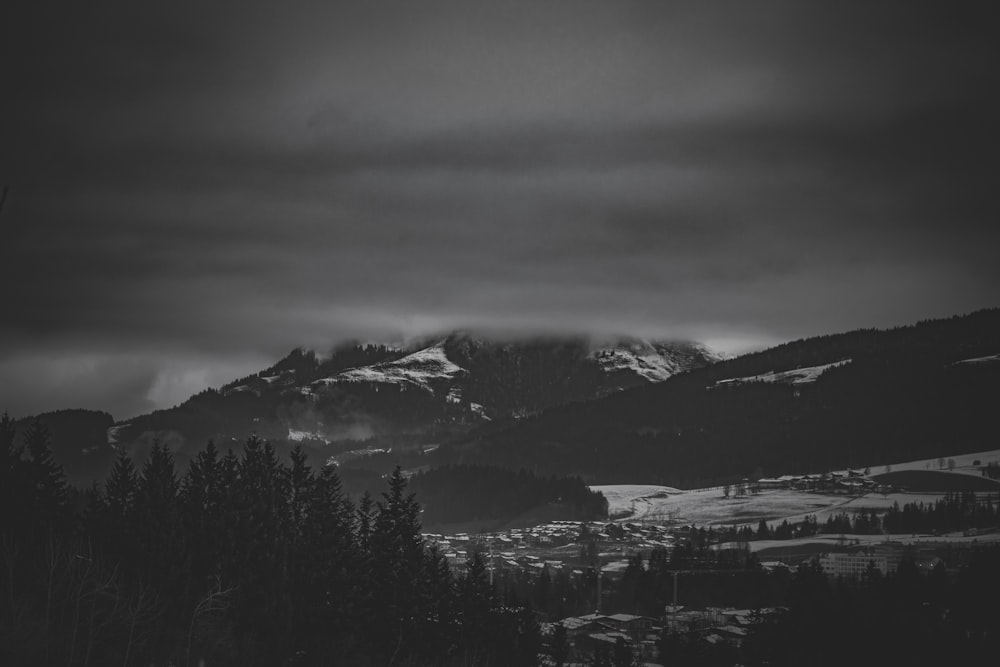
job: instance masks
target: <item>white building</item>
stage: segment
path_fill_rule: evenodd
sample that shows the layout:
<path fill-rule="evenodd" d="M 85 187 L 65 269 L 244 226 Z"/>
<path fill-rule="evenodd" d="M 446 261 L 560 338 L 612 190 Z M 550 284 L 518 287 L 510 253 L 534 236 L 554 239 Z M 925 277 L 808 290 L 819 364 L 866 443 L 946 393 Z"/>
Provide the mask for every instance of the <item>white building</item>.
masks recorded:
<path fill-rule="evenodd" d="M 819 558 L 819 562 L 825 574 L 832 577 L 840 576 L 844 577 L 859 578 L 866 574 L 870 565 L 873 564 L 883 574 L 887 573 L 889 564 L 888 559 L 885 555 L 868 553 L 827 553 Z"/>

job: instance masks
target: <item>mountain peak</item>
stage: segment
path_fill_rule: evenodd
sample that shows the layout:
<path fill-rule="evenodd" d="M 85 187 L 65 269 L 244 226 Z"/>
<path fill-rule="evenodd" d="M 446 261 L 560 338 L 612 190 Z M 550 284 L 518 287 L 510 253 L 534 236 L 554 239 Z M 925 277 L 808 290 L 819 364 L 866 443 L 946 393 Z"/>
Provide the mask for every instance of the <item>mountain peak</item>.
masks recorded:
<path fill-rule="evenodd" d="M 299 347 L 265 370 L 227 384 L 219 390 L 196 395 L 177 408 L 138 417 L 112 431 L 120 444 L 151 438 L 174 438 L 200 446 L 210 438 L 220 442 L 238 440 L 252 433 L 279 442 L 307 432 L 317 442 L 351 439 L 364 432 L 366 438 L 403 439 L 410 442 L 461 434 L 487 421 L 535 414 L 556 405 L 589 400 L 618 391 L 662 381 L 675 374 L 712 363 L 717 357 L 697 343 L 649 341 L 632 337 L 606 338 L 596 341 L 587 336 L 525 336 L 491 335 L 465 329 L 412 340 L 406 345 L 350 342 L 333 346 L 326 353 Z"/>

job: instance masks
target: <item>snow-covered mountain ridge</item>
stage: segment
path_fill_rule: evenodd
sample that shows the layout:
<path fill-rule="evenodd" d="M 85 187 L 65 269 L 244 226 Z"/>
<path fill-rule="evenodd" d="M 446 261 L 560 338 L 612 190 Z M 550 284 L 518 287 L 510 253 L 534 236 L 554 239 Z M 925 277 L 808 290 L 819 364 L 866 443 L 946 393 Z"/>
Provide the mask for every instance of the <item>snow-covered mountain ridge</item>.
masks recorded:
<path fill-rule="evenodd" d="M 661 382 L 675 374 L 710 364 L 721 358 L 701 344 L 686 342 L 663 342 L 624 338 L 595 341 L 582 336 L 512 339 L 498 339 L 466 332 L 458 332 L 413 342 L 408 345 L 345 344 L 323 352 L 298 348 L 267 369 L 198 395 L 174 409 L 146 415 L 115 426 L 111 436 L 118 441 L 132 441 L 141 433 L 180 432 L 186 440 L 240 438 L 251 432 L 276 440 L 329 442 L 394 434 L 467 429 L 492 420 L 535 414 L 551 406 L 591 399 L 629 388 Z"/>
<path fill-rule="evenodd" d="M 722 356 L 699 344 L 659 343 L 636 339 L 625 339 L 596 349 L 590 354 L 605 372 L 610 373 L 624 372 L 632 373 L 651 383 L 661 382 L 678 373 L 712 362 L 721 360 Z"/>

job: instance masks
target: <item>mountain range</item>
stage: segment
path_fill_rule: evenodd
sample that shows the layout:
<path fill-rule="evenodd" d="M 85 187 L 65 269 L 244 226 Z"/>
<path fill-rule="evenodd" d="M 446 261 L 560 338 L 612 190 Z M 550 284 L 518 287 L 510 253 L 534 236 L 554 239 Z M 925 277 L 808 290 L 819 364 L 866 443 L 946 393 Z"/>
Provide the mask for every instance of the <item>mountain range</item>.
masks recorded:
<path fill-rule="evenodd" d="M 282 450 L 300 443 L 312 452 L 314 461 L 324 461 L 334 454 L 357 450 L 387 449 L 401 445 L 426 445 L 459 437 L 484 423 L 522 419 L 557 405 L 593 399 L 631 388 L 661 382 L 677 373 L 709 365 L 722 357 L 704 346 L 689 342 L 659 342 L 628 338 L 596 340 L 581 336 L 513 339 L 494 338 L 462 331 L 419 340 L 406 345 L 345 343 L 325 352 L 298 348 L 273 365 L 257 373 L 199 393 L 175 407 L 112 423 L 109 414 L 80 411 L 61 411 L 41 416 L 43 421 L 56 425 L 55 453 L 76 471 L 81 448 L 62 437 L 67 422 L 74 423 L 85 435 L 88 463 L 74 479 L 81 479 L 108 460 L 113 449 L 124 448 L 140 458 L 155 440 L 169 445 L 181 464 L 210 439 L 222 447 L 237 446 L 250 435 L 258 435 Z M 103 438 L 103 449 L 90 441 Z"/>
<path fill-rule="evenodd" d="M 535 472 L 578 475 L 593 482 L 660 484 L 682 488 L 709 486 L 747 478 L 881 465 L 893 462 L 996 449 L 1000 444 L 1000 421 L 996 420 L 1000 382 L 1000 309 L 993 309 L 886 330 L 867 329 L 795 341 L 677 375 L 665 381 L 582 404 L 559 406 L 514 424 L 482 427 L 465 437 L 444 445 L 422 464 L 473 463 L 514 467 L 528 464 Z"/>
<path fill-rule="evenodd" d="M 539 474 L 572 474 L 594 483 L 650 483 L 687 488 L 752 477 L 859 466 L 996 448 L 1000 433 L 994 414 L 1000 386 L 1000 308 L 887 330 L 865 329 L 792 342 L 727 360 L 696 343 L 621 339 L 598 341 L 580 337 L 503 340 L 460 331 L 404 345 L 344 344 L 325 352 L 297 349 L 269 368 L 192 397 L 177 407 L 114 423 L 107 413 L 63 411 L 40 416 L 52 426 L 54 449 L 73 481 L 92 480 L 122 447 L 140 459 L 155 439 L 169 445 L 181 465 L 211 438 L 224 450 L 255 434 L 272 442 L 281 454 L 301 443 L 315 465 L 337 463 L 346 482 L 376 478 L 398 464 L 412 470 L 455 464 L 527 468 Z"/>

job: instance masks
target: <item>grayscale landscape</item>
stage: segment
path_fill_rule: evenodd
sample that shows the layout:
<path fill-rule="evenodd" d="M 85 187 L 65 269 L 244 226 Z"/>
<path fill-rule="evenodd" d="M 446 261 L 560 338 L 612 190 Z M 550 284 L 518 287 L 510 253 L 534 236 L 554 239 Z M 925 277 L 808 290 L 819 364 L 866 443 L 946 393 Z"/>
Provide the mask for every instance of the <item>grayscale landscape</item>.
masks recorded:
<path fill-rule="evenodd" d="M 1000 655 L 1000 182 L 1000 13 L 989 3 L 872 2 L 856 4 L 564 0 L 494 3 L 475 0 L 105 3 L 15 1 L 0 14 L 0 597 L 0 666 L 309 667 L 568 667 L 994 665 Z"/>

